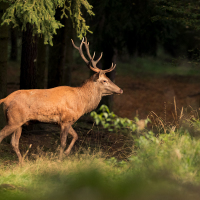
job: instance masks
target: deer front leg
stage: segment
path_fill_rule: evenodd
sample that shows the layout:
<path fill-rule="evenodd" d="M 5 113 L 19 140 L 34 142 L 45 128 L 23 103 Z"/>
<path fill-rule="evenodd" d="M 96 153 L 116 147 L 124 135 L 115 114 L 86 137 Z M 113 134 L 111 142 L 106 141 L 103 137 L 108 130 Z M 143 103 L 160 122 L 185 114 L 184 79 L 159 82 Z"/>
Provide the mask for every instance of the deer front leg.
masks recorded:
<path fill-rule="evenodd" d="M 60 160 L 62 160 L 64 150 L 66 146 L 66 141 L 68 133 L 70 126 L 69 124 L 62 124 L 61 127 L 61 131 L 60 138 L 61 142 L 60 155 Z"/>
<path fill-rule="evenodd" d="M 72 126 L 70 126 L 69 129 L 68 133 L 72 135 L 73 137 L 73 138 L 69 146 L 65 152 L 64 151 L 65 155 L 69 155 L 72 148 L 74 144 L 78 138 L 78 136 L 74 129 L 73 130 Z"/>

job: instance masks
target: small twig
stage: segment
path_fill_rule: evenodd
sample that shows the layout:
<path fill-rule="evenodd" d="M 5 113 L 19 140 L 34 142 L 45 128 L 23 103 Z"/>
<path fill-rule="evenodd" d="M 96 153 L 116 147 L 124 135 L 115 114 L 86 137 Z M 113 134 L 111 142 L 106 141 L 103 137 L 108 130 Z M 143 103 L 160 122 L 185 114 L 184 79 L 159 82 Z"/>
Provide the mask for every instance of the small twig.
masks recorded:
<path fill-rule="evenodd" d="M 32 146 L 32 144 L 30 144 L 28 149 L 24 155 L 23 156 L 22 160 L 24 160 L 27 155 L 29 151 Z"/>
<path fill-rule="evenodd" d="M 175 114 L 175 119 L 176 123 L 178 118 L 177 117 L 177 111 L 176 104 L 175 95 L 174 98 L 174 102 Z"/>
<path fill-rule="evenodd" d="M 165 134 L 166 132 L 165 125 L 163 123 L 160 117 L 158 117 L 156 113 L 152 111 L 149 113 L 153 113 L 157 118 L 157 119 L 160 123 L 163 128 L 164 132 Z M 149 116 L 149 115 L 148 114 L 148 116 Z"/>
<path fill-rule="evenodd" d="M 182 107 L 179 119 L 181 119 L 183 116 L 183 107 Z"/>
<path fill-rule="evenodd" d="M 164 118 L 165 121 L 164 121 L 166 125 L 166 103 L 165 101 L 164 104 L 164 114 L 165 120 Z"/>
<path fill-rule="evenodd" d="M 95 122 L 94 122 L 91 129 L 86 133 L 89 134 L 93 129 Z"/>

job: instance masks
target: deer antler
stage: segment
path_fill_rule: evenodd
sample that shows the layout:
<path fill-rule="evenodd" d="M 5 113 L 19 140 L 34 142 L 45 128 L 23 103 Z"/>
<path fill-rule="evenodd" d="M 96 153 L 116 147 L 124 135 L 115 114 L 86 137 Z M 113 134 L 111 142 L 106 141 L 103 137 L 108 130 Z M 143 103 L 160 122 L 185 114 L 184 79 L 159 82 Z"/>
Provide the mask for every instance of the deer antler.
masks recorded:
<path fill-rule="evenodd" d="M 96 66 L 98 62 L 99 62 L 102 57 L 103 53 L 101 51 L 101 54 L 99 58 L 95 61 L 94 62 L 95 53 L 95 51 L 92 58 L 89 51 L 89 41 L 87 44 L 87 38 L 85 38 L 85 42 L 83 42 L 85 46 L 88 57 L 89 57 L 92 64 L 93 68 L 100 70 L 100 69 L 96 67 L 98 66 Z"/>
<path fill-rule="evenodd" d="M 115 63 L 114 67 L 112 62 L 111 68 L 105 70 L 101 70 L 104 72 L 102 73 L 107 73 L 113 71 L 115 69 L 116 65 Z"/>
<path fill-rule="evenodd" d="M 83 38 L 81 43 L 80 46 L 81 47 L 77 47 L 74 43 L 72 39 L 71 38 L 73 46 L 78 50 L 82 58 L 86 63 L 89 68 L 93 71 L 99 73 L 101 70 L 101 73 L 106 73 L 112 71 L 116 67 L 116 63 L 113 67 L 113 62 L 111 67 L 112 68 L 110 68 L 106 70 L 102 70 L 100 69 L 96 66 L 98 62 L 99 62 L 102 57 L 103 53 L 101 51 L 101 54 L 99 58 L 95 61 L 94 59 L 95 55 L 95 51 L 92 58 L 89 49 L 89 42 L 87 42 L 87 38 L 86 37 L 84 42 L 84 38 Z M 82 50 L 82 46 L 84 43 L 85 47 L 85 48 L 88 56 L 90 60 L 90 61 L 87 60 L 84 55 Z"/>
<path fill-rule="evenodd" d="M 82 58 L 86 63 L 88 66 L 89 62 L 85 57 L 82 51 L 82 47 L 84 40 L 84 38 L 83 38 L 81 43 L 80 46 L 81 47 L 77 47 L 74 43 L 72 39 L 71 40 L 73 45 L 79 52 Z"/>

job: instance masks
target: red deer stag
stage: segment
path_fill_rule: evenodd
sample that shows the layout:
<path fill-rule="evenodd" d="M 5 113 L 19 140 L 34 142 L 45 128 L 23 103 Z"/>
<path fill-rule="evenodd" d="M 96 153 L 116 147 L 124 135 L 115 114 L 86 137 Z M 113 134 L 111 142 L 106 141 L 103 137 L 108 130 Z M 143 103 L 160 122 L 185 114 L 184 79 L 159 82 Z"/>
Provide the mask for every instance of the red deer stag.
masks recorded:
<path fill-rule="evenodd" d="M 41 89 L 19 90 L 12 93 L 5 98 L 0 100 L 0 104 L 3 103 L 3 109 L 7 120 L 7 124 L 0 132 L 0 143 L 7 136 L 13 133 L 11 141 L 12 146 L 18 157 L 20 163 L 24 162 L 19 149 L 19 141 L 22 130 L 22 125 L 29 121 L 34 120 L 50 123 L 56 123 L 60 125 L 61 129 L 60 139 L 61 139 L 60 158 L 62 160 L 63 152 L 67 155 L 69 154 L 75 142 L 79 138 L 72 126 L 82 115 L 91 111 L 97 107 L 103 95 L 104 96 L 114 94 L 122 94 L 123 90 L 113 83 L 104 73 L 111 72 L 117 66 L 112 64 L 111 69 L 103 70 L 97 68 L 97 64 L 101 58 L 102 53 L 98 60 L 94 61 L 95 52 L 92 58 L 89 51 L 89 43 L 83 39 L 79 47 L 76 46 L 72 40 L 73 45 L 79 52 L 82 58 L 86 63 L 88 67 L 96 73 L 84 82 L 82 86 L 78 87 L 61 86 L 50 89 Z M 66 145 L 66 141 L 68 133 L 72 135 L 73 138 L 67 150 L 64 152 Z M 82 51 L 83 44 L 85 45 L 86 51 L 89 58 L 89 62 L 85 57 Z"/>

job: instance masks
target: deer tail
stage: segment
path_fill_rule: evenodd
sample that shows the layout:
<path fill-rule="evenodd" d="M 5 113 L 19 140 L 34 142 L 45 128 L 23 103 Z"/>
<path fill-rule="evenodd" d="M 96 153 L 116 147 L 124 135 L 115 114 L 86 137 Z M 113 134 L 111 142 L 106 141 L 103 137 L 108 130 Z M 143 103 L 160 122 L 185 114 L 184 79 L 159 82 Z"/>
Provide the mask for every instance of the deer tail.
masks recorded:
<path fill-rule="evenodd" d="M 5 98 L 4 99 L 0 99 L 0 104 L 4 102 Z"/>

